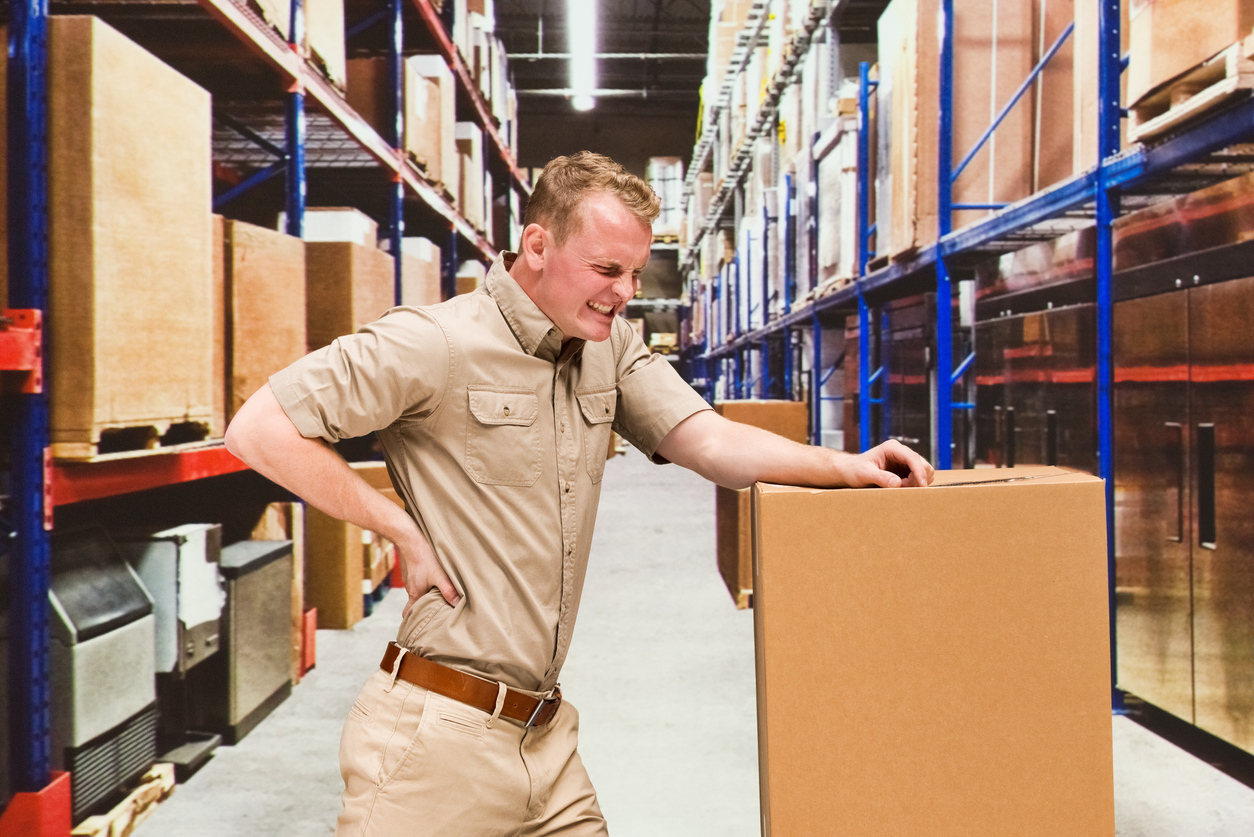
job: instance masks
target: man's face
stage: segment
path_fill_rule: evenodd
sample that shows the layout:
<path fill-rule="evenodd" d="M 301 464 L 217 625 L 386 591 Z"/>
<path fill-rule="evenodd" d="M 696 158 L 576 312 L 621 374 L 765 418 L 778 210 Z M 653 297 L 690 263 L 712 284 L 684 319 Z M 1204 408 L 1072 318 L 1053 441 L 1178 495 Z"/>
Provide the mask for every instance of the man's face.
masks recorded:
<path fill-rule="evenodd" d="M 598 342 L 609 338 L 614 318 L 635 295 L 639 275 L 648 261 L 652 242 L 652 230 L 628 210 L 618 198 L 608 194 L 596 194 L 585 199 L 579 211 L 581 225 L 558 247 L 547 233 L 543 277 L 538 286 L 535 302 L 566 337 Z"/>

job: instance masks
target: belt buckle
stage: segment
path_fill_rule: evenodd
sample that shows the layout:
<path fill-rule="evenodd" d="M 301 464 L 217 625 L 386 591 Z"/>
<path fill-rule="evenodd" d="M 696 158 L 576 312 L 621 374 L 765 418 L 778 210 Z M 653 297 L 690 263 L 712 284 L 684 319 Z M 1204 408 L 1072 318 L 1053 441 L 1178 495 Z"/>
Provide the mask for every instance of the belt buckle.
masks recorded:
<path fill-rule="evenodd" d="M 525 728 L 530 728 L 536 725 L 537 720 L 547 706 L 560 704 L 562 699 L 560 687 L 555 687 L 553 698 L 541 699 L 538 701 L 536 706 L 525 724 Z"/>

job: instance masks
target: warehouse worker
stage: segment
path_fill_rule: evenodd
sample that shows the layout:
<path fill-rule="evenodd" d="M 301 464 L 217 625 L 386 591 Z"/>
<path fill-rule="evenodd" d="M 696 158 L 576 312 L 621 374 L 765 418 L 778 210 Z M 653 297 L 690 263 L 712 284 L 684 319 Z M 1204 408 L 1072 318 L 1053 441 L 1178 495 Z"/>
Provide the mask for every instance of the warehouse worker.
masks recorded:
<path fill-rule="evenodd" d="M 577 713 L 556 686 L 580 601 L 611 427 L 656 461 L 678 463 L 725 487 L 746 487 L 757 481 L 822 486 L 927 486 L 933 470 L 921 457 L 894 441 L 857 456 L 800 444 L 717 416 L 660 355 L 651 355 L 621 314 L 649 258 L 658 202 L 650 187 L 605 157 L 586 152 L 556 159 L 544 169 L 528 205 L 519 253 L 498 257 L 480 290 L 428 308 L 402 308 L 284 369 L 246 403 L 227 431 L 227 446 L 238 458 L 329 514 L 381 534 L 396 544 L 408 598 L 398 636 L 348 713 L 339 756 L 345 787 L 337 835 L 603 835 L 607 829 L 577 751 Z M 405 512 L 365 483 L 327 443 L 376 431 Z"/>

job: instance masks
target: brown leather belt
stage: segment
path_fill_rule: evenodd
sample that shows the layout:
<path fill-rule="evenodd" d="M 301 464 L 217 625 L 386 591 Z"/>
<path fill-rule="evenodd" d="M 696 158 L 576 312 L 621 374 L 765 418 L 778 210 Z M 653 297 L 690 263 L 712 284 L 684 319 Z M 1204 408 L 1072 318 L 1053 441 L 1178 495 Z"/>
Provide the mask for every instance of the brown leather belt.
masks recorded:
<path fill-rule="evenodd" d="M 457 671 L 408 652 L 401 657 L 397 678 L 491 714 L 495 710 L 499 689 L 497 683 Z M 555 688 L 552 699 L 541 699 L 507 688 L 500 716 L 522 723 L 525 727 L 544 726 L 555 717 L 562 700 L 560 688 Z M 394 641 L 389 643 L 379 668 L 391 675 L 401 648 Z"/>

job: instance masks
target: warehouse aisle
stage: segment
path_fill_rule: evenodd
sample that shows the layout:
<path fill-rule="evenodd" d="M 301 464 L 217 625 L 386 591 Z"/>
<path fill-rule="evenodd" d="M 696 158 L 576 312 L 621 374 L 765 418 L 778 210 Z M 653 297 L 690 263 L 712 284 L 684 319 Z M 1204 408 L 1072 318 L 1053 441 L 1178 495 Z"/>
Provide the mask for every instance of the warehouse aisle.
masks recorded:
<path fill-rule="evenodd" d="M 596 785 L 614 837 L 673 835 L 748 837 L 759 834 L 752 628 L 751 611 L 736 611 L 714 567 L 714 492 L 703 480 L 677 467 L 656 467 L 634 450 L 607 465 L 597 534 L 578 626 L 563 677 L 563 690 L 581 712 L 581 754 Z M 340 728 L 358 687 L 375 665 L 385 643 L 393 637 L 404 597 L 394 590 L 374 614 L 350 631 L 319 631 L 318 666 L 293 692 L 292 697 L 236 747 L 223 748 L 137 831 L 138 837 L 298 837 L 332 833 L 341 788 L 335 760 Z M 1254 833 L 1254 792 L 1123 718 L 1115 718 L 1118 837 L 1229 837 Z"/>

